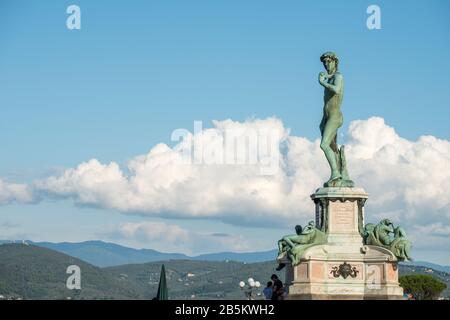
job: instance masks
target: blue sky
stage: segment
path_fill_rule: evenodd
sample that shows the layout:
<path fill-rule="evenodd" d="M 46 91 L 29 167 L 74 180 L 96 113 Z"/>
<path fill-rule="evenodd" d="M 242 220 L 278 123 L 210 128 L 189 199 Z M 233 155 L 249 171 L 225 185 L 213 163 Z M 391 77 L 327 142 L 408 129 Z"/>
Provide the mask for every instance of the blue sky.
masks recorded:
<path fill-rule="evenodd" d="M 146 153 L 156 144 L 162 142 L 171 145 L 170 134 L 176 128 L 193 129 L 193 120 L 201 120 L 209 127 L 214 120 L 278 117 L 293 134 L 313 140 L 318 137 L 323 93 L 317 83 L 317 75 L 321 68 L 319 54 L 329 50 L 337 52 L 341 59 L 340 68 L 345 77 L 346 91 L 343 108 L 345 123 L 340 132 L 346 132 L 350 121 L 379 115 L 403 138 L 413 141 L 425 134 L 449 141 L 450 57 L 448 1 L 231 1 L 61 1 L 0 0 L 0 143 L 1 147 L 0 177 L 7 182 L 30 183 L 94 158 L 103 163 L 114 161 L 122 165 L 135 156 Z M 116 225 L 124 222 L 167 221 L 192 231 L 224 232 L 236 235 L 246 234 L 254 240 L 266 236 L 271 240 L 262 243 L 259 249 L 271 249 L 270 242 L 290 230 L 283 228 L 253 228 L 227 224 L 216 220 L 166 219 L 119 213 L 115 210 L 74 206 L 72 201 L 49 198 L 35 204 L 10 203 L 0 206 L 0 223 L 17 224 L 15 234 L 35 240 L 76 241 L 99 238 Z M 71 4 L 79 4 L 82 14 L 82 30 L 66 29 L 66 7 Z M 372 4 L 380 5 L 382 15 L 382 30 L 368 30 L 366 8 Z M 450 264 L 450 258 L 425 250 L 419 253 L 420 258 Z M 121 241 L 126 244 L 153 247 L 151 243 Z M 158 244 L 161 250 L 177 249 Z"/>

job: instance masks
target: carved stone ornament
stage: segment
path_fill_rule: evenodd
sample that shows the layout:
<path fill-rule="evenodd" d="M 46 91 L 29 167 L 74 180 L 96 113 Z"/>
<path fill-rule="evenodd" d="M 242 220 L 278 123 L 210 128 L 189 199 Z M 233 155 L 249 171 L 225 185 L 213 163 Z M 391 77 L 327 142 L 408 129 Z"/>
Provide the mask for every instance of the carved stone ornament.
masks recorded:
<path fill-rule="evenodd" d="M 338 266 L 334 266 L 332 269 L 330 273 L 336 278 L 337 278 L 341 276 L 345 279 L 349 276 L 353 278 L 357 277 L 357 274 L 360 272 L 355 268 L 357 267 L 352 267 L 351 265 L 346 262 L 345 262 L 338 267 Z"/>

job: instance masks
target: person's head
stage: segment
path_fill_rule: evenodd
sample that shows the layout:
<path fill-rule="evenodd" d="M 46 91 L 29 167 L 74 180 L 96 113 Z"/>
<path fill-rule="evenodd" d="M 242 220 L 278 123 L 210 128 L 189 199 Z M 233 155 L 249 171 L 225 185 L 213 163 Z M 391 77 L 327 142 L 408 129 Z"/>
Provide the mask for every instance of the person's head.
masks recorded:
<path fill-rule="evenodd" d="M 271 279 L 273 281 L 277 280 L 278 278 L 279 277 L 275 274 L 272 274 Z"/>
<path fill-rule="evenodd" d="M 320 58 L 320 60 L 323 64 L 328 74 L 330 74 L 330 75 L 334 73 L 338 70 L 339 59 L 335 53 L 333 52 L 325 52 Z"/>
<path fill-rule="evenodd" d="M 272 287 L 273 284 L 272 281 L 268 281 L 270 282 L 267 282 L 267 287 L 270 287 L 268 288 Z"/>
<path fill-rule="evenodd" d="M 300 225 L 296 225 L 295 228 L 296 234 L 299 235 L 302 233 L 302 226 Z"/>

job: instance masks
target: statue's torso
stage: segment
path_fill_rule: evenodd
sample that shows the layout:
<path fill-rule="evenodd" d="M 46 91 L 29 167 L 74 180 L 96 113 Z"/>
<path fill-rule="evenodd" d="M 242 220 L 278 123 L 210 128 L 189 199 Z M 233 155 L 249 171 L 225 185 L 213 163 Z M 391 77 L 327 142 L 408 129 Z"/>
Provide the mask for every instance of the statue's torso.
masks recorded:
<path fill-rule="evenodd" d="M 343 94 L 344 88 L 343 79 L 341 79 L 342 83 L 341 89 L 338 93 L 334 93 L 334 92 L 326 88 L 325 87 L 324 98 L 324 115 L 326 118 L 333 117 L 337 117 L 342 118 L 342 114 L 340 108 L 343 98 Z M 329 78 L 327 82 L 331 84 L 335 84 L 335 78 L 336 74 Z"/>

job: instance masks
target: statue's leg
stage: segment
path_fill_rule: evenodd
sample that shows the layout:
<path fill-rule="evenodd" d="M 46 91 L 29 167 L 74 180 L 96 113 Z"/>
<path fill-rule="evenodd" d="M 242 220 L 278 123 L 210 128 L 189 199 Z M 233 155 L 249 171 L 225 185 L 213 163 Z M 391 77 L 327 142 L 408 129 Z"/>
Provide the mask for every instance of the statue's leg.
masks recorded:
<path fill-rule="evenodd" d="M 278 271 L 282 270 L 286 265 L 285 263 L 279 263 L 279 264 L 276 269 Z"/>
<path fill-rule="evenodd" d="M 337 144 L 337 133 L 332 140 L 330 146 L 333 151 L 337 154 L 339 153 L 339 150 Z"/>
<path fill-rule="evenodd" d="M 279 254 L 283 252 L 283 240 L 279 240 L 278 243 Z"/>
<path fill-rule="evenodd" d="M 342 177 L 342 172 L 341 167 L 342 169 L 341 163 L 340 152 L 337 145 L 337 133 L 332 140 L 330 146 L 330 147 L 333 151 L 335 155 L 336 161 L 336 165 Z"/>
<path fill-rule="evenodd" d="M 340 121 L 333 121 L 333 119 L 328 119 L 327 123 L 326 123 L 320 147 L 324 152 L 331 169 L 331 176 L 329 181 L 335 180 L 341 177 L 340 171 L 337 164 L 336 155 L 331 146 L 331 145 L 337 134 L 337 130 L 341 125 Z"/>
<path fill-rule="evenodd" d="M 287 245 L 291 248 L 294 248 L 295 246 L 295 245 L 290 238 L 286 238 L 285 240 Z"/>
<path fill-rule="evenodd" d="M 320 131 L 322 137 L 324 129 L 325 127 L 326 122 L 326 118 L 325 114 L 322 118 L 322 119 L 319 127 Z"/>
<path fill-rule="evenodd" d="M 341 161 L 340 160 L 341 166 L 340 164 L 342 179 L 349 181 L 351 181 L 349 176 L 347 168 L 347 164 L 345 155 L 345 151 L 344 146 L 341 146 L 339 153 Z"/>
<path fill-rule="evenodd" d="M 410 252 L 411 246 L 411 245 L 409 241 L 405 244 L 405 246 L 404 250 L 405 254 L 407 260 L 412 261 L 413 259 L 412 260 Z"/>

